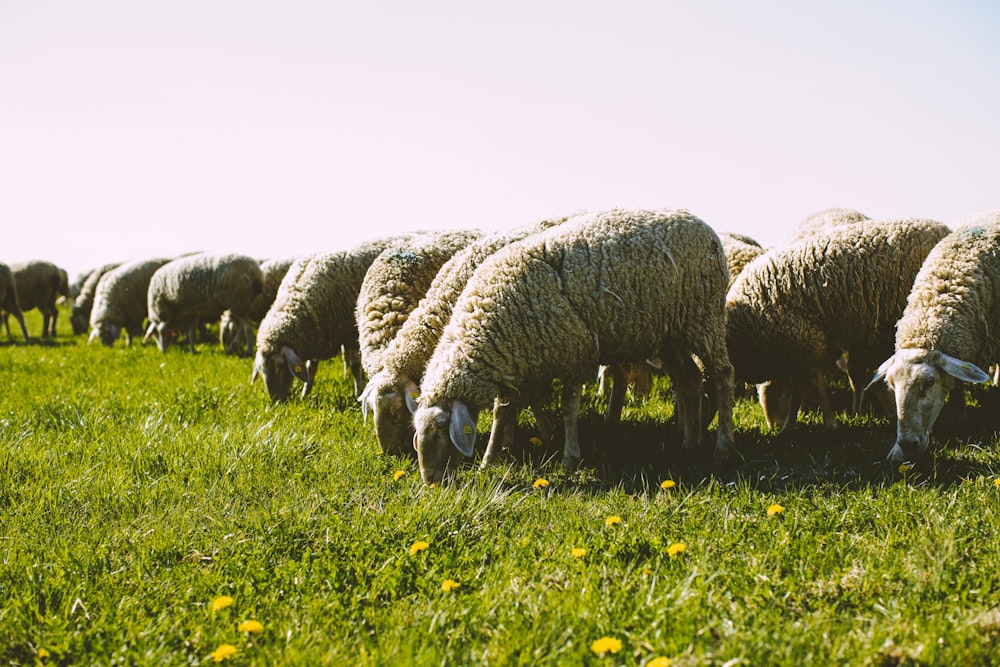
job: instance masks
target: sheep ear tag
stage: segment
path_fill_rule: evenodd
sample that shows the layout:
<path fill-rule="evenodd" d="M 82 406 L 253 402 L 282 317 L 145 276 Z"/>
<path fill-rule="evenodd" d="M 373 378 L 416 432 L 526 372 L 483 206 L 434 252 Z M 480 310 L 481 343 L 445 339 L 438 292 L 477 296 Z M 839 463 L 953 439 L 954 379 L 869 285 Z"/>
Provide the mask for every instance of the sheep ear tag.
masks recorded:
<path fill-rule="evenodd" d="M 981 383 L 989 380 L 990 376 L 978 367 L 970 362 L 960 360 L 944 353 L 941 353 L 937 365 L 946 373 L 959 380 L 972 383 Z"/>
<path fill-rule="evenodd" d="M 451 414 L 449 432 L 452 442 L 464 456 L 469 457 L 473 455 L 476 436 L 476 424 L 463 402 L 455 401 Z"/>
<path fill-rule="evenodd" d="M 300 358 L 291 348 L 283 347 L 282 352 L 287 364 L 289 372 L 295 377 L 301 381 L 308 384 L 310 380 L 304 364 Z"/>

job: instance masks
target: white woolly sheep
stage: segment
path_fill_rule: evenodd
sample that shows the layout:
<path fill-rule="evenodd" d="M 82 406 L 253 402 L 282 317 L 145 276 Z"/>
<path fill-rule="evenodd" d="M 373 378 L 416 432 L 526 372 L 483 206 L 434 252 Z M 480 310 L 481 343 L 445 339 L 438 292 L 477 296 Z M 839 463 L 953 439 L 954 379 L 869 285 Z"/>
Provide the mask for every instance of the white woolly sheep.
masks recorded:
<path fill-rule="evenodd" d="M 91 333 L 87 343 L 99 340 L 106 346 L 112 346 L 124 330 L 127 344 L 131 345 L 133 337 L 142 337 L 143 325 L 147 315 L 147 292 L 153 274 L 171 260 L 167 258 L 135 259 L 121 264 L 107 271 L 100 277 L 94 290 L 89 322 Z"/>
<path fill-rule="evenodd" d="M 456 254 L 442 266 L 427 289 L 424 297 L 403 324 L 382 355 L 380 370 L 370 375 L 368 383 L 359 397 L 364 420 L 371 411 L 380 448 L 385 453 L 400 453 L 410 447 L 413 439 L 412 413 L 416 408 L 416 397 L 425 367 L 451 315 L 454 304 L 474 271 L 486 259 L 500 249 L 533 234 L 565 221 L 566 217 L 544 221 L 509 231 L 500 232 L 481 238 Z M 505 438 L 514 436 L 507 423 L 512 416 L 516 421 L 516 408 L 497 405 L 494 412 L 494 433 Z M 497 450 L 509 445 L 509 439 L 497 444 Z M 543 418 L 536 410 L 536 418 Z"/>
<path fill-rule="evenodd" d="M 827 429 L 838 427 L 826 383 L 826 375 L 845 351 L 854 367 L 871 367 L 892 350 L 892 329 L 903 310 L 910 287 L 924 258 L 949 229 L 944 224 L 927 220 L 912 219 L 886 222 L 863 221 L 809 237 L 799 243 L 770 250 L 746 266 L 727 295 L 728 334 L 727 339 L 737 381 L 786 383 L 795 394 L 810 384 L 815 389 Z M 798 408 L 788 410 L 782 431 L 793 427 Z"/>
<path fill-rule="evenodd" d="M 417 237 L 405 243 L 394 244 L 384 250 L 375 258 L 367 271 L 359 291 L 355 314 L 359 335 L 359 344 L 362 368 L 369 378 L 381 370 L 384 352 L 424 296 L 442 265 L 458 252 L 483 235 L 479 230 L 459 230 Z"/>
<path fill-rule="evenodd" d="M 256 326 L 261 322 L 274 300 L 281 282 L 295 258 L 289 257 L 285 258 L 267 260 L 260 263 L 263 281 L 261 292 L 250 302 L 247 318 Z M 234 345 L 238 342 L 237 335 L 241 329 L 238 322 L 232 317 L 231 311 L 227 310 L 222 315 L 220 321 L 220 339 L 223 347 L 228 350 L 232 350 Z"/>
<path fill-rule="evenodd" d="M 17 288 L 19 305 L 22 312 L 37 308 L 43 315 L 42 337 L 55 336 L 58 313 L 57 303 L 60 297 L 71 298 L 66 272 L 54 264 L 46 261 L 35 260 L 10 266 Z"/>
<path fill-rule="evenodd" d="M 74 335 L 80 335 L 86 332 L 89 325 L 91 312 L 94 304 L 94 296 L 97 285 L 102 276 L 121 265 L 117 262 L 103 265 L 95 268 L 88 272 L 86 277 L 81 284 L 74 299 L 70 317 L 70 322 Z"/>
<path fill-rule="evenodd" d="M 499 398 L 529 397 L 550 390 L 552 379 L 563 380 L 562 409 L 565 429 L 564 466 L 574 468 L 580 457 L 577 422 L 582 383 L 591 379 L 599 364 L 662 358 L 686 405 L 683 444 L 688 451 L 701 441 L 700 406 L 702 376 L 692 357 L 697 354 L 704 362 L 720 405 L 715 455 L 719 463 L 728 457 L 732 444 L 732 370 L 725 345 L 725 290 L 729 275 L 719 237 L 708 225 L 686 211 L 613 210 L 575 219 L 504 248 L 487 259 L 472 276 L 459 299 L 425 372 L 414 423 L 421 476 L 426 483 L 440 482 L 453 445 L 465 456 L 473 455 L 478 412 Z"/>
<path fill-rule="evenodd" d="M 256 343 L 257 350 L 250 382 L 261 376 L 272 401 L 287 401 L 294 378 L 304 382 L 303 396 L 307 395 L 313 387 L 319 361 L 335 357 L 343 348 L 350 361 L 356 396 L 360 393 L 363 381 L 358 350 L 358 331 L 354 313 L 361 284 L 370 265 L 385 248 L 413 236 L 409 234 L 369 241 L 347 251 L 313 254 L 299 258 L 291 266 L 281 282 L 273 303 L 259 326 Z"/>
<path fill-rule="evenodd" d="M 962 382 L 982 383 L 990 379 L 983 369 L 1000 357 L 1000 337 L 996 336 L 996 323 L 1000 321 L 1000 211 L 995 211 L 957 229 L 938 244 L 927 257 L 915 279 L 903 312 L 896 326 L 895 351 L 877 370 L 869 387 L 885 382 L 895 394 L 897 425 L 896 440 L 887 457 L 893 463 L 926 455 L 931 431 L 949 393 L 953 394 L 950 400 L 962 406 Z"/>
<path fill-rule="evenodd" d="M 868 216 L 854 209 L 840 208 L 827 208 L 812 213 L 796 225 L 783 245 L 792 245 L 814 236 L 823 236 L 843 226 L 849 226 L 857 223 L 872 220 Z"/>
<path fill-rule="evenodd" d="M 19 303 L 16 281 L 10 267 L 6 264 L 0 263 L 0 313 L 2 313 L 2 319 L 8 338 L 10 338 L 10 330 L 8 322 L 8 315 L 13 315 L 19 324 L 23 338 L 26 342 L 29 338 L 25 321 Z"/>
<path fill-rule="evenodd" d="M 262 274 L 258 262 L 251 257 L 235 253 L 225 254 L 202 253 L 176 259 L 160 267 L 151 277 L 147 295 L 147 315 L 149 324 L 144 341 L 154 337 L 161 352 L 182 332 L 186 332 L 191 351 L 195 349 L 195 331 L 202 321 L 219 319 L 223 311 L 229 309 L 245 333 L 240 334 L 246 339 L 248 355 L 252 350 L 252 326 L 246 316 L 249 304 L 262 288 Z"/>

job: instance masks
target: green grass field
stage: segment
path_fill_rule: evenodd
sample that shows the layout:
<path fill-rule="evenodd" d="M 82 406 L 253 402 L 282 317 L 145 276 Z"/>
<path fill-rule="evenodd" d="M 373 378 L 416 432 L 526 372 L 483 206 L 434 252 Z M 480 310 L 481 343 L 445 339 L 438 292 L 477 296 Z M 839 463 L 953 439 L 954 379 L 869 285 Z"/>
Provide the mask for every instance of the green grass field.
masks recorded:
<path fill-rule="evenodd" d="M 895 432 L 884 418 L 854 417 L 839 433 L 826 434 L 813 414 L 787 439 L 764 434 L 761 410 L 747 399 L 737 403 L 736 438 L 743 460 L 734 470 L 713 471 L 707 460 L 686 460 L 679 448 L 665 380 L 658 379 L 649 402 L 629 402 L 622 427 L 605 427 L 598 400 L 588 388 L 581 428 L 584 463 L 574 475 L 560 471 L 558 444 L 533 445 L 531 424 L 525 420 L 514 449 L 493 469 L 461 468 L 450 485 L 424 487 L 413 459 L 380 456 L 371 425 L 364 425 L 339 360 L 323 364 L 312 396 L 274 407 L 261 386 L 250 386 L 251 360 L 225 356 L 214 344 L 160 354 L 154 346 L 107 349 L 70 336 L 66 312 L 54 341 L 0 342 L 0 558 L 0 660 L 5 664 L 202 664 L 225 658 L 231 664 L 436 665 L 664 665 L 745 665 L 980 665 L 1000 663 L 1000 450 L 994 429 L 997 392 L 976 388 L 967 437 L 940 443 L 928 467 L 900 473 L 881 464 Z M 31 311 L 28 330 L 37 335 L 41 319 Z M 490 426 L 485 414 L 479 423 L 483 441 Z"/>

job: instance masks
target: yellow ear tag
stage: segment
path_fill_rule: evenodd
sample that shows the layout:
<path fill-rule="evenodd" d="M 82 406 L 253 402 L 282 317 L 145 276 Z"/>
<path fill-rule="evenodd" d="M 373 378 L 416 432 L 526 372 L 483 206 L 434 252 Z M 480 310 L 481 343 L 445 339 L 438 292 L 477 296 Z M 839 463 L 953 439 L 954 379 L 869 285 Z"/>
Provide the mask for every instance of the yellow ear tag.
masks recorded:
<path fill-rule="evenodd" d="M 463 430 L 465 435 L 471 435 L 472 431 L 472 427 L 470 425 L 466 424 Z"/>
<path fill-rule="evenodd" d="M 420 394 L 419 393 L 418 391 L 412 391 L 410 395 L 413 400 L 417 400 L 418 399 Z"/>
<path fill-rule="evenodd" d="M 294 368 L 294 372 L 297 374 L 302 373 L 303 371 L 303 369 L 301 365 L 296 365 Z"/>

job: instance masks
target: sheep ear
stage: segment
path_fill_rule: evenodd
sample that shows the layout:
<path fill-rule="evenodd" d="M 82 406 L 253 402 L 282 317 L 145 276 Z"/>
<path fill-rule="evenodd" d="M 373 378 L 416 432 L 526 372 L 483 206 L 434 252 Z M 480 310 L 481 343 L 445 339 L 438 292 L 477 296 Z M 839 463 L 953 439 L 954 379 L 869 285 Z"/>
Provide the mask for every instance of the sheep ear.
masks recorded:
<path fill-rule="evenodd" d="M 363 424 L 367 422 L 367 417 L 373 407 L 369 402 L 374 391 L 374 382 L 370 381 L 361 393 L 357 400 L 360 404 L 363 420 Z"/>
<path fill-rule="evenodd" d="M 253 365 L 252 374 L 250 379 L 250 383 L 253 384 L 259 376 L 263 374 L 263 359 L 259 353 L 255 358 Z"/>
<path fill-rule="evenodd" d="M 310 384 L 310 379 L 304 364 L 299 356 L 290 348 L 286 346 L 282 348 L 282 354 L 286 361 L 290 373 L 295 377 L 306 384 Z"/>
<path fill-rule="evenodd" d="M 894 360 L 894 356 L 893 356 L 883 362 L 878 368 L 874 376 L 873 377 L 863 390 L 863 392 L 866 391 L 878 383 L 884 380 L 889 367 Z"/>
<path fill-rule="evenodd" d="M 148 343 L 152 339 L 155 334 L 157 330 L 155 323 L 150 323 L 146 331 L 142 341 L 143 344 Z"/>
<path fill-rule="evenodd" d="M 90 335 L 87 342 L 88 345 L 92 343 L 98 336 L 98 332 L 96 328 L 92 328 Z"/>
<path fill-rule="evenodd" d="M 990 376 L 982 370 L 970 362 L 960 360 L 944 353 L 940 352 L 936 365 L 944 372 L 959 380 L 972 383 L 981 383 L 989 380 Z"/>
<path fill-rule="evenodd" d="M 449 431 L 452 442 L 464 456 L 469 457 L 473 455 L 476 436 L 476 423 L 472 418 L 468 409 L 463 402 L 455 400 L 452 408 Z"/>
<path fill-rule="evenodd" d="M 415 383 L 409 380 L 404 387 L 404 398 L 406 406 L 411 414 L 415 413 L 418 407 L 419 389 Z"/>

